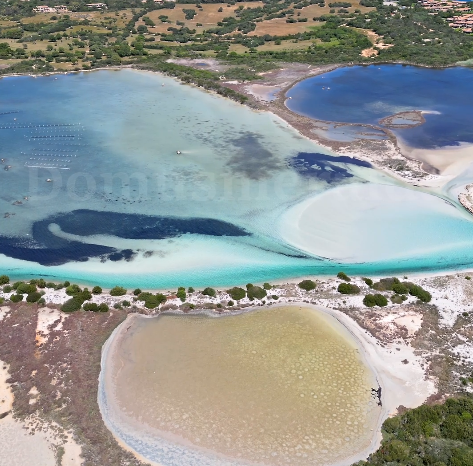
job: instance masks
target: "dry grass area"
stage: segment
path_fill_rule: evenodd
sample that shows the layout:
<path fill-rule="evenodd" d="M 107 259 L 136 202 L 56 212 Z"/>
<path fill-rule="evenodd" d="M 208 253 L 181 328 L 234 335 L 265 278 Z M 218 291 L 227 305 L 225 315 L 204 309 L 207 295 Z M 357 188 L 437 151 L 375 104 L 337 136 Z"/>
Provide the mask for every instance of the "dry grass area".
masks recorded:
<path fill-rule="evenodd" d="M 306 31 L 309 26 L 313 26 L 319 24 L 318 22 L 313 23 L 313 18 L 329 14 L 331 9 L 328 5 L 331 0 L 327 0 L 326 6 L 322 7 L 318 5 L 311 5 L 300 10 L 295 10 L 294 19 L 307 18 L 308 22 L 294 23 L 286 23 L 286 18 L 278 18 L 258 23 L 255 30 L 248 35 L 261 36 L 267 34 L 275 36 L 280 36 L 290 34 L 295 34 Z M 360 5 L 359 0 L 355 1 L 351 1 L 352 7 L 346 9 L 351 13 L 357 9 L 364 13 L 374 10 L 376 8 L 367 7 Z M 339 7 L 334 10 L 338 11 Z"/>
<path fill-rule="evenodd" d="M 235 17 L 235 11 L 240 5 L 246 8 L 254 8 L 265 5 L 262 2 L 241 2 L 237 5 L 229 6 L 225 3 L 217 4 L 202 4 L 202 10 L 198 9 L 192 4 L 187 5 L 183 4 L 176 5 L 175 9 L 162 9 L 150 12 L 147 16 L 156 23 L 156 27 L 148 27 L 149 33 L 167 33 L 167 28 L 176 25 L 176 21 L 184 22 L 186 27 L 194 29 L 199 33 L 207 29 L 217 27 L 217 23 L 226 17 Z M 183 9 L 194 9 L 197 13 L 192 20 L 186 20 Z M 164 15 L 169 17 L 169 23 L 162 23 L 158 16 Z M 136 27 L 145 23 L 141 20 L 136 23 Z M 217 11 L 222 8 L 222 12 Z M 198 23 L 203 26 L 197 26 Z"/>

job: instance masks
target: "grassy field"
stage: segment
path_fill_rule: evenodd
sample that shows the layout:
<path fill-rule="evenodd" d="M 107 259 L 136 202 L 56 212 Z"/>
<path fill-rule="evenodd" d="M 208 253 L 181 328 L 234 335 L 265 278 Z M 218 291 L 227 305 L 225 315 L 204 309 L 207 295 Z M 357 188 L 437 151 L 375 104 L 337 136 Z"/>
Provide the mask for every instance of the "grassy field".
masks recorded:
<path fill-rule="evenodd" d="M 217 23 L 226 17 L 236 17 L 235 12 L 238 6 L 242 6 L 246 9 L 260 7 L 264 5 L 262 2 L 242 2 L 237 5 L 228 6 L 226 3 L 214 4 L 202 4 L 202 10 L 197 9 L 194 5 L 187 5 L 179 4 L 173 9 L 162 9 L 151 12 L 147 15 L 157 25 L 153 27 L 148 27 L 149 33 L 153 34 L 168 33 L 167 29 L 171 26 L 176 27 L 176 21 L 183 22 L 185 26 L 191 29 L 196 29 L 197 34 L 203 32 L 204 30 L 217 27 Z M 277 18 L 256 23 L 256 29 L 247 35 L 254 36 L 261 36 L 267 34 L 275 36 L 281 36 L 289 34 L 296 34 L 300 32 L 306 31 L 310 23 L 314 24 L 313 17 L 329 14 L 331 9 L 327 1 L 326 6 L 322 7 L 318 5 L 311 5 L 300 10 L 295 10 L 294 19 L 298 19 L 307 18 L 308 22 L 292 23 L 287 23 L 285 18 Z M 364 13 L 375 9 L 359 5 L 359 0 L 351 0 L 352 6 L 347 9 L 350 13 L 359 10 Z M 197 13 L 192 20 L 186 20 L 183 9 L 194 9 Z M 162 22 L 158 16 L 168 16 L 168 22 Z M 146 24 L 141 18 L 136 24 L 135 27 Z M 339 7 L 334 10 L 338 11 Z M 221 12 L 217 11 L 221 8 Z M 203 26 L 196 26 L 200 24 Z"/>
<path fill-rule="evenodd" d="M 150 12 L 147 16 L 156 23 L 156 27 L 147 27 L 151 33 L 167 33 L 167 28 L 171 26 L 175 26 L 177 21 L 185 23 L 185 26 L 191 29 L 195 29 L 199 33 L 207 29 L 216 27 L 218 22 L 227 17 L 235 17 L 235 11 L 239 5 L 246 7 L 255 8 L 259 6 L 264 6 L 263 2 L 241 2 L 237 5 L 229 6 L 225 3 L 217 4 L 202 4 L 202 10 L 197 9 L 193 4 L 188 5 L 180 4 L 173 9 L 161 9 L 156 11 Z M 183 9 L 194 9 L 197 13 L 192 20 L 186 20 Z M 169 22 L 163 24 L 159 18 L 162 15 L 168 16 Z M 136 27 L 145 23 L 141 20 L 136 23 Z M 222 8 L 222 12 L 217 11 Z M 198 23 L 203 26 L 197 26 Z"/>

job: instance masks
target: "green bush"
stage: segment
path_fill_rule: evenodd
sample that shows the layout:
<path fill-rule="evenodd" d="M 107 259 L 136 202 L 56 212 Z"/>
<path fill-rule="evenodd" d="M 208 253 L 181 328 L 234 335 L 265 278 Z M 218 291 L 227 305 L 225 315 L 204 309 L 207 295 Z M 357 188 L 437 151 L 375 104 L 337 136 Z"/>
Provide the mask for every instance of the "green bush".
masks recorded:
<path fill-rule="evenodd" d="M 61 307 L 62 312 L 74 312 L 80 310 L 82 306 L 83 302 L 80 298 L 76 297 L 73 297 L 65 302 Z"/>
<path fill-rule="evenodd" d="M 99 306 L 99 312 L 108 312 L 109 310 L 109 306 L 105 303 L 101 303 Z"/>
<path fill-rule="evenodd" d="M 116 309 L 122 309 L 122 305 L 120 303 L 116 303 L 112 306 Z"/>
<path fill-rule="evenodd" d="M 247 295 L 250 300 L 258 299 L 260 300 L 267 296 L 267 292 L 261 287 L 257 286 L 253 286 L 247 289 Z"/>
<path fill-rule="evenodd" d="M 7 285 L 3 287 L 3 292 L 5 293 L 9 293 L 14 289 L 11 286 Z"/>
<path fill-rule="evenodd" d="M 9 283 L 10 281 L 10 280 L 9 276 L 5 275 L 1 275 L 0 278 L 0 285 L 4 285 Z"/>
<path fill-rule="evenodd" d="M 37 280 L 37 284 L 36 282 L 37 287 L 41 289 L 46 287 L 46 283 L 44 279 L 40 278 L 42 279 Z"/>
<path fill-rule="evenodd" d="M 13 294 L 12 296 L 11 294 L 10 300 L 14 303 L 15 303 L 19 302 L 23 300 L 23 295 L 21 294 Z"/>
<path fill-rule="evenodd" d="M 216 296 L 216 292 L 213 288 L 207 287 L 202 292 L 203 295 L 214 297 Z"/>
<path fill-rule="evenodd" d="M 56 284 L 52 282 L 48 282 L 47 284 L 46 282 L 46 288 L 56 289 L 54 288 L 56 288 Z"/>
<path fill-rule="evenodd" d="M 391 301 L 395 304 L 402 304 L 403 302 L 403 298 L 401 297 L 405 295 L 396 295 L 398 294 L 391 296 Z"/>
<path fill-rule="evenodd" d="M 395 278 L 396 277 L 392 277 L 390 278 L 386 278 L 380 279 L 380 281 L 373 284 L 372 288 L 378 291 L 392 291 L 395 284 L 399 284 L 400 283 L 399 279 Z"/>
<path fill-rule="evenodd" d="M 279 298 L 279 296 L 277 295 L 273 295 L 270 297 L 274 300 L 278 300 Z"/>
<path fill-rule="evenodd" d="M 157 293 L 159 294 L 154 295 L 151 293 L 147 292 L 143 292 L 138 295 L 137 299 L 141 301 L 144 301 L 145 307 L 149 309 L 153 309 L 157 307 L 162 303 L 166 302 L 166 298 L 163 294 Z"/>
<path fill-rule="evenodd" d="M 70 282 L 69 281 L 65 281 L 63 285 L 63 287 L 68 288 L 66 287 L 70 286 Z"/>
<path fill-rule="evenodd" d="M 339 292 L 343 294 L 357 294 L 360 292 L 360 288 L 356 285 L 348 283 L 340 283 L 338 287 L 338 292 Z"/>
<path fill-rule="evenodd" d="M 386 297 L 380 294 L 369 294 L 365 296 L 363 300 L 363 304 L 368 307 L 378 306 L 382 307 L 386 306 L 388 302 L 387 301 Z"/>
<path fill-rule="evenodd" d="M 370 288 L 373 284 L 373 280 L 369 278 L 364 277 L 362 278 L 366 285 L 368 285 Z"/>
<path fill-rule="evenodd" d="M 396 294 L 403 295 L 409 293 L 409 287 L 408 287 L 403 283 L 396 283 L 392 285 L 392 292 L 393 290 Z"/>
<path fill-rule="evenodd" d="M 188 293 L 194 293 L 195 291 L 196 290 L 192 287 L 189 287 L 188 289 Z"/>
<path fill-rule="evenodd" d="M 92 294 L 90 292 L 87 288 L 83 288 L 85 289 L 73 296 L 78 298 L 82 300 L 82 302 L 83 302 L 92 298 Z"/>
<path fill-rule="evenodd" d="M 342 271 L 337 274 L 337 278 L 338 278 L 345 281 L 351 281 L 350 277 L 349 277 Z"/>
<path fill-rule="evenodd" d="M 126 294 L 127 290 L 122 287 L 118 286 L 116 286 L 110 290 L 110 295 L 113 296 L 122 296 Z"/>
<path fill-rule="evenodd" d="M 272 289 L 272 285 L 266 282 L 263 284 L 263 288 L 268 291 L 268 290 Z"/>
<path fill-rule="evenodd" d="M 185 302 L 187 297 L 186 292 L 184 287 L 179 287 L 177 292 L 176 295 L 182 302 Z"/>
<path fill-rule="evenodd" d="M 142 292 L 142 290 L 138 288 L 134 290 L 133 293 L 136 296 L 140 295 Z"/>
<path fill-rule="evenodd" d="M 409 291 L 409 294 L 416 297 L 421 301 L 425 303 L 430 302 L 432 297 L 430 293 L 422 288 L 421 286 L 408 282 L 404 282 L 404 284 L 408 287 Z"/>
<path fill-rule="evenodd" d="M 102 290 L 103 291 L 101 287 L 99 286 L 94 286 L 92 290 L 92 294 L 97 295 L 98 295 L 102 294 Z"/>
<path fill-rule="evenodd" d="M 308 280 L 304 280 L 299 283 L 298 284 L 299 288 L 300 288 L 306 291 L 310 291 L 315 289 L 316 288 L 316 284 L 314 281 L 307 279 Z"/>
<path fill-rule="evenodd" d="M 229 301 L 228 301 L 227 305 L 229 306 L 233 306 L 234 304 L 235 303 L 231 300 Z"/>
<path fill-rule="evenodd" d="M 70 296 L 74 296 L 82 292 L 81 288 L 78 285 L 74 284 L 73 284 L 66 287 L 66 294 Z"/>
<path fill-rule="evenodd" d="M 131 303 L 129 301 L 125 300 L 124 299 L 121 303 L 122 306 L 125 307 L 130 307 L 131 305 Z"/>
<path fill-rule="evenodd" d="M 98 304 L 94 303 L 86 303 L 84 304 L 83 305 L 83 309 L 86 311 L 98 312 L 99 311 L 99 307 Z"/>
<path fill-rule="evenodd" d="M 227 291 L 227 292 L 230 296 L 232 299 L 237 301 L 242 299 L 246 297 L 246 291 L 242 288 L 238 287 L 234 287 L 228 290 Z"/>
<path fill-rule="evenodd" d="M 32 303 L 36 302 L 40 299 L 42 295 L 39 292 L 35 291 L 36 292 L 29 293 L 27 296 L 26 301 Z"/>
<path fill-rule="evenodd" d="M 37 303 L 40 305 L 42 305 L 46 304 L 46 302 L 44 298 L 40 298 Z"/>
<path fill-rule="evenodd" d="M 32 284 L 21 283 L 17 286 L 16 290 L 18 294 L 27 294 L 32 293 L 37 291 L 36 285 Z"/>

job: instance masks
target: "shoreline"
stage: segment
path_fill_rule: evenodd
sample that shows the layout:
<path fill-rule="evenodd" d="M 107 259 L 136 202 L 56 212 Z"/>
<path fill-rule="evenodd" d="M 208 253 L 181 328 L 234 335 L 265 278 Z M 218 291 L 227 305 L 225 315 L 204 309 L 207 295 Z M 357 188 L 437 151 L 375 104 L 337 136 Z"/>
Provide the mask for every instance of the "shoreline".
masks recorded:
<path fill-rule="evenodd" d="M 400 405 L 409 408 L 417 407 L 435 393 L 434 384 L 429 380 L 425 380 L 422 398 L 412 392 L 412 384 L 416 382 L 423 371 L 419 364 L 417 374 L 400 375 L 407 368 L 401 361 L 401 357 L 408 357 L 413 366 L 419 358 L 414 355 L 413 350 L 406 346 L 403 350 L 396 355 L 399 360 L 396 364 L 391 363 L 387 369 L 385 362 L 390 356 L 388 350 L 378 346 L 375 338 L 364 331 L 357 322 L 341 312 L 336 310 L 299 301 L 290 303 L 274 304 L 271 308 L 301 307 L 312 312 L 322 313 L 326 318 L 334 319 L 335 328 L 349 341 L 358 348 L 361 361 L 370 371 L 382 390 L 381 395 L 382 407 L 377 419 L 376 424 L 369 447 L 353 454 L 343 460 L 330 464 L 330 466 L 348 466 L 367 457 L 379 448 L 382 439 L 381 426 L 386 419 L 396 413 Z M 100 387 L 98 401 L 104 421 L 120 444 L 124 443 L 117 432 L 111 428 L 111 423 L 105 413 L 111 408 L 105 400 L 114 395 L 110 394 L 106 395 L 102 392 L 104 380 L 111 377 L 107 372 L 116 351 L 114 347 L 133 324 L 136 319 L 159 319 L 161 315 L 185 315 L 181 312 L 168 311 L 155 316 L 147 316 L 132 314 L 115 330 L 103 346 L 99 387 Z M 268 307 L 254 306 L 230 313 L 220 314 L 211 310 L 196 312 L 187 315 L 205 315 L 211 318 L 223 318 L 270 308 Z M 143 459 L 143 456 L 130 447 L 138 459 Z M 163 464 L 145 459 L 153 465 L 162 466 Z M 185 450 L 187 445 L 179 445 Z"/>

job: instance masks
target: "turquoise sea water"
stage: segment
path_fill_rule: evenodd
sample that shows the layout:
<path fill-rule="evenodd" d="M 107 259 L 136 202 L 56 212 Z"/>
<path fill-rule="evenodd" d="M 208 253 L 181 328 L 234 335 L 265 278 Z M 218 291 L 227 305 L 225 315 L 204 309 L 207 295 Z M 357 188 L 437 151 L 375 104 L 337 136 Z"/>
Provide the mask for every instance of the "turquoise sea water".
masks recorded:
<path fill-rule="evenodd" d="M 386 242 L 386 253 L 379 260 L 361 261 L 332 260 L 321 252 L 316 256 L 286 241 L 282 219 L 300 201 L 347 185 L 386 184 L 406 187 L 369 167 L 368 163 L 335 155 L 305 139 L 279 119 L 151 73 L 124 70 L 41 77 L 13 77 L 0 80 L 0 158 L 4 159 L 0 168 L 0 270 L 16 278 L 38 275 L 59 280 L 67 279 L 110 286 L 161 288 L 183 286 L 226 285 L 334 273 L 342 268 L 348 272 L 368 274 L 470 267 L 473 263 L 473 224 L 466 214 L 436 196 L 428 204 L 409 199 L 409 220 L 405 220 L 398 205 L 393 211 L 396 233 L 405 229 L 410 246 L 404 255 L 402 242 L 390 241 L 393 232 L 378 226 L 379 240 Z M 377 222 L 363 211 L 341 230 L 331 216 L 333 241 L 344 242 L 347 234 L 352 239 L 361 234 L 357 222 Z M 338 210 L 344 203 L 343 196 L 330 196 Z M 388 211 L 395 198 L 380 199 Z M 312 220 L 323 225 L 324 218 L 319 217 Z"/>

